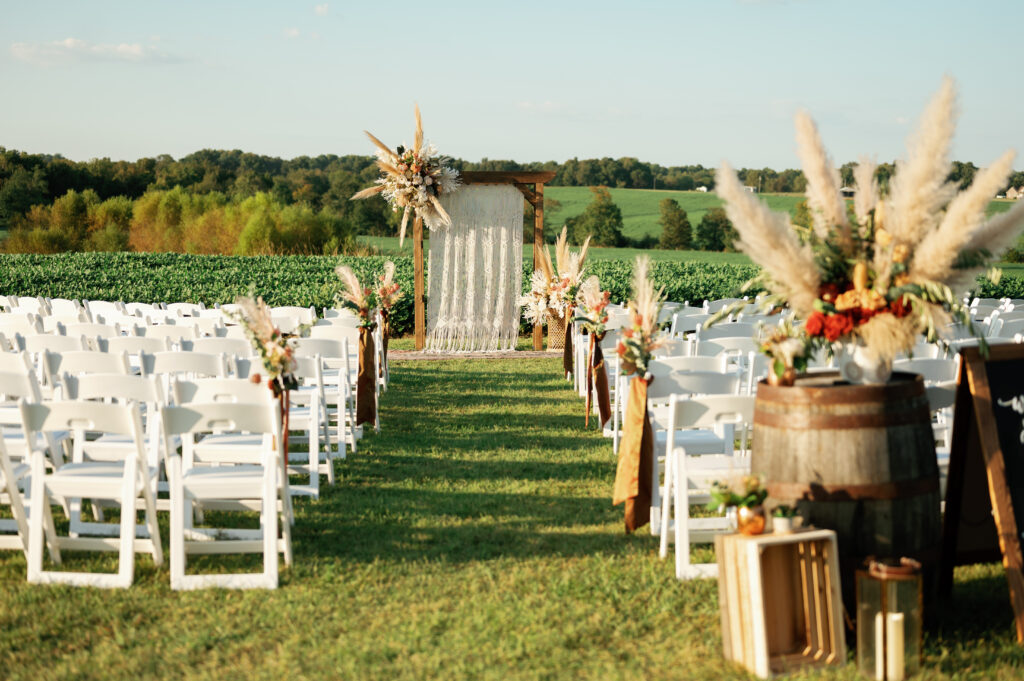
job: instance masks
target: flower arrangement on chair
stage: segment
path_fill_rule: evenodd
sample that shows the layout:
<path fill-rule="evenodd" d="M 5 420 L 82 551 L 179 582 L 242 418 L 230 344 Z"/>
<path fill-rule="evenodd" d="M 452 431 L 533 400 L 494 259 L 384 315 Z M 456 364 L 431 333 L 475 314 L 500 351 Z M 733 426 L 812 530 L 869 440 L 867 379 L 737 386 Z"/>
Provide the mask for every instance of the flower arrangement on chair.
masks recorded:
<path fill-rule="evenodd" d="M 649 260 L 646 256 L 639 256 L 634 267 L 633 298 L 629 302 L 631 325 L 622 331 L 623 338 L 617 345 L 617 352 L 620 357 L 623 374 L 637 374 L 630 381 L 613 496 L 613 505 L 625 502 L 625 525 L 628 533 L 648 523 L 652 493 L 651 482 L 653 462 L 653 433 L 647 414 L 647 387 L 653 379 L 648 370 L 653 351 L 663 344 L 658 319 L 664 296 L 663 289 L 655 290 L 648 276 Z"/>
<path fill-rule="evenodd" d="M 390 333 L 390 314 L 394 305 L 403 295 L 400 289 L 400 285 L 394 281 L 395 265 L 393 261 L 386 261 L 384 267 L 384 272 L 379 278 L 379 284 L 377 288 L 377 297 L 379 301 L 379 310 L 381 319 L 382 349 L 382 371 L 386 371 Z"/>
<path fill-rule="evenodd" d="M 650 264 L 649 258 L 645 256 L 638 256 L 634 268 L 633 297 L 628 303 L 631 324 L 622 330 L 622 338 L 619 342 L 616 349 L 621 361 L 622 372 L 627 375 L 635 373 L 649 381 L 647 369 L 654 351 L 665 343 L 658 322 L 664 298 L 664 289 L 655 290 L 648 276 Z"/>
<path fill-rule="evenodd" d="M 294 374 L 295 364 L 293 350 L 289 343 L 294 334 L 285 334 L 274 324 L 270 310 L 261 297 L 254 298 L 250 295 L 236 298 L 236 303 L 241 310 L 232 316 L 244 329 L 254 349 L 259 353 L 263 367 L 267 376 L 267 386 L 278 399 L 288 390 L 297 389 L 298 383 Z M 254 383 L 262 383 L 262 376 L 258 373 L 253 373 L 250 378 Z"/>
<path fill-rule="evenodd" d="M 600 343 L 604 339 L 609 318 L 607 310 L 610 300 L 610 291 L 601 290 L 598 276 L 590 276 L 580 287 L 578 296 L 579 310 L 573 321 L 581 324 L 588 331 L 589 346 L 586 377 L 587 385 L 585 407 L 585 426 L 589 426 L 589 418 L 591 411 L 591 396 L 596 390 L 601 426 L 611 418 L 610 396 L 602 349 Z"/>
<path fill-rule="evenodd" d="M 716 481 L 711 484 L 709 510 L 728 513 L 730 509 L 736 509 L 737 530 L 743 534 L 754 535 L 763 533 L 766 525 L 766 515 L 763 505 L 768 493 L 760 477 L 753 475 L 744 475 L 738 481 L 724 482 Z"/>
<path fill-rule="evenodd" d="M 377 385 L 375 344 L 372 336 L 380 303 L 379 289 L 362 285 L 350 267 L 340 265 L 335 271 L 345 288 L 339 294 L 340 302 L 343 307 L 352 310 L 359 320 L 359 340 L 358 355 L 359 359 L 356 396 L 356 426 L 365 422 L 376 423 L 377 419 L 376 391 Z"/>
<path fill-rule="evenodd" d="M 542 249 L 538 256 L 539 267 L 533 273 L 530 292 L 520 298 L 524 318 L 536 325 L 549 322 L 549 340 L 558 343 L 564 340 L 557 335 L 568 333 L 585 271 L 583 266 L 589 246 L 590 236 L 586 239 L 579 252 L 572 252 L 568 245 L 567 227 L 564 227 L 555 244 L 556 259 L 554 265 L 547 248 Z M 564 330 L 552 334 L 550 327 L 561 319 Z M 565 354 L 570 356 L 571 346 L 561 345 L 568 348 Z M 571 372 L 571 363 L 566 370 Z"/>
<path fill-rule="evenodd" d="M 1024 203 L 985 221 L 989 199 L 1003 187 L 1012 168 L 1013 153 L 1008 151 L 976 175 L 971 186 L 962 191 L 947 179 L 951 166 L 949 155 L 955 120 L 955 89 L 948 77 L 923 113 L 919 130 L 908 140 L 908 159 L 899 162 L 887 196 L 882 195 L 874 178 L 876 165 L 864 157 L 855 170 L 856 192 L 851 215 L 840 192 L 839 175 L 825 151 L 815 125 L 806 113 L 797 114 L 796 123 L 798 148 L 807 182 L 807 197 L 813 220 L 812 230 L 791 226 L 788 214 L 775 213 L 744 189 L 729 164 L 723 164 L 717 174 L 717 189 L 740 236 L 737 246 L 764 270 L 759 279 L 771 293 L 765 304 L 787 304 L 805 324 L 792 332 L 806 339 L 813 349 L 830 351 L 833 343 L 843 343 L 844 354 L 854 361 L 840 363 L 847 380 L 886 381 L 893 358 L 900 352 L 909 352 L 922 334 L 928 342 L 946 342 L 949 327 L 955 320 L 974 335 L 969 309 L 954 295 L 954 288 L 969 286 L 988 260 L 1012 243 L 1024 221 Z"/>
<path fill-rule="evenodd" d="M 457 190 L 461 185 L 458 171 L 452 167 L 450 159 L 439 155 L 435 145 L 424 143 L 421 115 L 417 104 L 415 108 L 416 127 L 413 147 L 399 146 L 393 151 L 368 131 L 363 131 L 377 148 L 377 164 L 382 173 L 375 186 L 363 190 L 353 195 L 352 200 L 365 199 L 380 193 L 396 213 L 400 207 L 404 209 L 400 232 L 400 246 L 403 242 L 410 212 L 414 211 L 428 227 L 451 225 L 451 219 L 440 203 L 439 197 Z"/>

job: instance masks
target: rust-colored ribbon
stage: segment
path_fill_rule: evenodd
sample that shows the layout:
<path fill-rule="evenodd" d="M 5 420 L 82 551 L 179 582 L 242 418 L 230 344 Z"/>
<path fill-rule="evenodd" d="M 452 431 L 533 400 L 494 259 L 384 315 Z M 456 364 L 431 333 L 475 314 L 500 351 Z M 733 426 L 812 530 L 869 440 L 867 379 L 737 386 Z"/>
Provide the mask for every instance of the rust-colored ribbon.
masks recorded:
<path fill-rule="evenodd" d="M 563 369 L 565 374 L 572 374 L 573 370 L 573 346 L 572 337 L 574 310 L 574 305 L 569 305 L 565 312 L 565 321 L 563 351 Z"/>
<path fill-rule="evenodd" d="M 389 311 L 382 309 L 381 312 L 382 354 L 380 372 L 381 377 L 385 376 L 388 368 L 388 351 L 390 331 L 390 326 Z"/>
<path fill-rule="evenodd" d="M 289 463 L 289 427 L 290 405 L 290 391 L 286 389 L 282 390 L 278 398 L 280 403 L 282 419 L 282 442 L 285 466 L 287 467 Z"/>
<path fill-rule="evenodd" d="M 600 418 L 600 425 L 602 429 L 611 417 L 610 397 L 607 373 L 605 369 L 603 354 L 600 344 L 606 334 L 590 334 L 590 338 L 587 371 L 586 411 L 585 426 L 589 428 L 589 417 L 591 412 L 592 394 L 596 392 L 596 396 Z"/>
<path fill-rule="evenodd" d="M 613 494 L 613 506 L 625 502 L 624 520 L 627 534 L 649 523 L 652 496 L 653 434 L 647 414 L 647 395 L 648 381 L 638 376 L 631 380 Z"/>
<path fill-rule="evenodd" d="M 376 419 L 376 385 L 377 377 L 375 373 L 375 349 L 371 329 L 367 327 L 360 327 L 358 352 L 359 362 L 357 378 L 356 409 L 356 426 L 366 422 L 375 423 Z"/>

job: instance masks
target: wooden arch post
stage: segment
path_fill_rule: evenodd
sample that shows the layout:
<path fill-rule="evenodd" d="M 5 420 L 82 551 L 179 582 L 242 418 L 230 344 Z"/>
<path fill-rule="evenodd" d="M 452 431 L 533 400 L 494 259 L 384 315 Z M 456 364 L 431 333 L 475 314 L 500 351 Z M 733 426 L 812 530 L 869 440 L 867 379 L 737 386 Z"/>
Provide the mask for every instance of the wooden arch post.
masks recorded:
<path fill-rule="evenodd" d="M 469 171 L 461 173 L 462 184 L 512 184 L 519 190 L 534 209 L 533 268 L 538 268 L 540 253 L 544 247 L 543 230 L 543 192 L 544 184 L 554 178 L 555 172 L 551 171 L 540 172 Z M 425 290 L 425 273 L 423 249 L 423 222 L 418 216 L 414 221 L 413 230 L 415 350 L 424 350 L 426 335 Z M 533 334 L 533 345 L 535 350 L 543 350 L 543 328 L 539 325 L 534 325 Z"/>

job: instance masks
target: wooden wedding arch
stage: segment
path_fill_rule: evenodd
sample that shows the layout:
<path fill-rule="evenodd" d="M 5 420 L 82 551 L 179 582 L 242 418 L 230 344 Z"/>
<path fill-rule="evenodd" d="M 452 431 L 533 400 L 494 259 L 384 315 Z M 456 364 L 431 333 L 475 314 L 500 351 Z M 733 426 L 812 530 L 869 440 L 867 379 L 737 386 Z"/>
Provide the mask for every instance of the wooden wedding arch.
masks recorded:
<path fill-rule="evenodd" d="M 543 233 L 543 192 L 544 184 L 554 178 L 555 172 L 551 171 L 539 172 L 469 171 L 460 174 L 463 185 L 478 184 L 513 184 L 534 208 L 533 269 L 539 266 L 538 258 L 544 246 Z M 423 350 L 426 342 L 425 274 L 423 245 L 423 223 L 421 217 L 416 217 L 413 226 L 414 286 L 415 350 Z M 533 345 L 535 350 L 543 350 L 543 328 L 535 324 L 533 330 Z"/>

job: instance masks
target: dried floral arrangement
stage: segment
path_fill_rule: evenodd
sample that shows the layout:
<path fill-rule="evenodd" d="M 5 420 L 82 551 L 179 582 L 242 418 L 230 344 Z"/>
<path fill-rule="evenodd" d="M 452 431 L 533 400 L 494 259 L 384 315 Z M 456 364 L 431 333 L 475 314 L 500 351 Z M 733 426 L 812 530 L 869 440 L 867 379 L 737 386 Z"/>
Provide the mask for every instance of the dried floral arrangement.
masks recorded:
<path fill-rule="evenodd" d="M 354 312 L 359 320 L 359 326 L 372 329 L 376 324 L 376 316 L 380 301 L 378 290 L 371 287 L 363 287 L 350 267 L 346 266 L 339 266 L 335 271 L 342 283 L 344 288 L 338 295 L 338 302 L 341 306 Z"/>
<path fill-rule="evenodd" d="M 637 374 L 646 377 L 653 351 L 660 347 L 664 342 L 658 320 L 664 298 L 664 287 L 655 291 L 654 286 L 649 277 L 649 268 L 650 262 L 648 256 L 638 256 L 634 268 L 633 295 L 628 304 L 631 320 L 631 324 L 621 330 L 621 339 L 615 347 L 621 361 L 621 370 L 623 374 Z"/>
<path fill-rule="evenodd" d="M 383 273 L 379 278 L 379 284 L 377 288 L 377 296 L 381 309 L 388 312 L 403 295 L 400 289 L 400 285 L 394 281 L 395 265 L 391 260 L 384 263 L 384 269 Z"/>
<path fill-rule="evenodd" d="M 530 292 L 520 297 L 520 304 L 524 309 L 524 318 L 537 325 L 542 324 L 547 316 L 553 313 L 560 317 L 564 317 L 568 309 L 578 303 L 578 297 L 584 274 L 583 266 L 589 246 L 590 236 L 585 240 L 579 252 L 572 252 L 568 245 L 567 227 L 564 227 L 555 244 L 556 259 L 554 265 L 547 248 L 542 249 L 538 255 L 539 267 L 533 273 Z"/>
<path fill-rule="evenodd" d="M 807 336 L 795 328 L 791 319 L 783 319 L 777 326 L 762 327 L 761 331 L 764 335 L 760 342 L 760 351 L 772 359 L 772 364 L 768 379 L 770 384 L 792 384 L 798 372 L 806 371 L 812 351 L 812 344 Z"/>
<path fill-rule="evenodd" d="M 609 319 L 607 308 L 610 302 L 610 291 L 600 289 L 599 277 L 595 276 L 588 277 L 580 287 L 578 297 L 578 312 L 573 321 L 578 322 L 590 333 L 601 337 L 606 331 L 606 325 Z"/>
<path fill-rule="evenodd" d="M 415 111 L 416 128 L 412 147 L 400 145 L 393 151 L 368 131 L 363 131 L 377 148 L 377 164 L 382 173 L 375 186 L 363 190 L 353 195 L 352 200 L 365 199 L 380 193 L 396 213 L 400 207 L 404 209 L 400 232 L 400 246 L 403 242 L 410 212 L 414 211 L 429 228 L 451 225 L 451 219 L 440 203 L 439 196 L 456 191 L 461 185 L 458 171 L 451 167 L 449 158 L 440 155 L 433 144 L 424 144 L 421 115 L 417 104 Z"/>
<path fill-rule="evenodd" d="M 890 361 L 900 352 L 910 352 L 922 334 L 930 342 L 945 342 L 955 321 L 974 334 L 969 311 L 955 291 L 968 288 L 990 259 L 1012 243 L 1024 221 L 1024 203 L 986 221 L 984 213 L 990 199 L 1004 186 L 1012 168 L 1013 152 L 1007 152 L 977 174 L 971 186 L 963 191 L 947 180 L 951 167 L 949 156 L 955 124 L 955 87 L 948 77 L 923 113 L 918 130 L 909 138 L 907 160 L 898 162 L 888 196 L 881 196 L 874 176 L 876 165 L 863 157 L 855 170 L 856 194 L 851 215 L 841 194 L 839 175 L 822 144 L 816 125 L 805 112 L 797 115 L 796 125 L 799 154 L 807 181 L 807 200 L 813 216 L 813 229 L 807 230 L 791 225 L 788 214 L 774 212 L 744 189 L 730 165 L 724 163 L 717 174 L 717 193 L 726 201 L 726 211 L 741 237 L 736 245 L 764 270 L 758 279 L 772 293 L 764 299 L 766 305 L 787 304 L 805 323 L 801 332 L 815 349 L 830 348 L 835 341 L 861 344 L 883 361 Z M 727 307 L 720 317 L 736 311 Z"/>
<path fill-rule="evenodd" d="M 251 292 L 249 296 L 237 297 L 236 302 L 241 311 L 231 315 L 244 329 L 254 349 L 258 352 L 267 376 L 267 384 L 277 398 L 285 391 L 298 389 L 298 381 L 294 374 L 295 364 L 293 349 L 288 342 L 297 334 L 284 334 L 273 322 L 271 312 L 261 297 L 252 298 Z M 250 377 L 254 383 L 262 383 L 262 378 L 257 372 Z M 300 327 L 299 336 L 303 333 L 306 327 Z"/>

